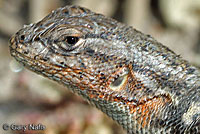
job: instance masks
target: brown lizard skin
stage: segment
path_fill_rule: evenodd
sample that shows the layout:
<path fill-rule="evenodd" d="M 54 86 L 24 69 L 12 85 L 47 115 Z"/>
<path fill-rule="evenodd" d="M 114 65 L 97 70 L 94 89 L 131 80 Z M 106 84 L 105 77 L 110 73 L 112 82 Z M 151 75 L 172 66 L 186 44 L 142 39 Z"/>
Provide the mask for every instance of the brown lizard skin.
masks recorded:
<path fill-rule="evenodd" d="M 77 6 L 67 6 L 55 10 L 39 22 L 25 26 L 10 38 L 10 52 L 12 56 L 30 70 L 64 85 L 73 92 L 81 96 L 91 104 L 95 106 L 121 125 L 129 134 L 200 134 L 200 71 L 172 51 L 168 48 L 157 41 L 149 35 L 144 34 L 127 25 L 121 23 L 115 20 L 93 12 L 85 8 Z"/>

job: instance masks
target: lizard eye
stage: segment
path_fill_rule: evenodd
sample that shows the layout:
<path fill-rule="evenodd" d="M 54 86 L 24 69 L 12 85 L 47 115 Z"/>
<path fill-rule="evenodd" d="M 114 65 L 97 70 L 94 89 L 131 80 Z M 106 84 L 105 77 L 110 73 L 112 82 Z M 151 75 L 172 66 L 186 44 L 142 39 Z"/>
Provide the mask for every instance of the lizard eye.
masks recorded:
<path fill-rule="evenodd" d="M 75 45 L 79 40 L 79 37 L 71 36 L 67 36 L 65 41 L 67 41 L 65 42 L 71 45 Z"/>
<path fill-rule="evenodd" d="M 55 47 L 56 45 L 61 47 L 61 49 L 64 49 L 66 51 L 72 51 L 78 47 L 82 44 L 83 44 L 84 41 L 81 37 L 77 36 L 64 36 L 60 37 L 57 41 L 56 39 L 54 42 Z"/>

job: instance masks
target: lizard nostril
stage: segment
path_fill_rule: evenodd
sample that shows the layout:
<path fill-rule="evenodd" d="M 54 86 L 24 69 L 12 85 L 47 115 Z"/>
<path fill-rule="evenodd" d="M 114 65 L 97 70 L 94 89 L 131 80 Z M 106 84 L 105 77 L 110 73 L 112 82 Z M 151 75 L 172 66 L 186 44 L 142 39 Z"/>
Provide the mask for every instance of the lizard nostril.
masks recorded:
<path fill-rule="evenodd" d="M 19 41 L 22 42 L 25 40 L 25 35 L 21 35 L 19 38 Z"/>

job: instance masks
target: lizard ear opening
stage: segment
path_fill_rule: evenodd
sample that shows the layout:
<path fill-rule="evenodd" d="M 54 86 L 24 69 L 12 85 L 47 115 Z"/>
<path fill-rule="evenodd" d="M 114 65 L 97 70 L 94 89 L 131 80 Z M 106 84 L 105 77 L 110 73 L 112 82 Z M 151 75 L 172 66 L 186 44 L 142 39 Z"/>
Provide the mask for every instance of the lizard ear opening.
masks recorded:
<path fill-rule="evenodd" d="M 127 80 L 128 76 L 128 74 L 125 74 L 125 75 L 117 77 L 117 79 L 116 77 L 112 83 L 111 81 L 111 84 L 109 86 L 110 89 L 116 91 L 121 89 L 125 84 Z"/>

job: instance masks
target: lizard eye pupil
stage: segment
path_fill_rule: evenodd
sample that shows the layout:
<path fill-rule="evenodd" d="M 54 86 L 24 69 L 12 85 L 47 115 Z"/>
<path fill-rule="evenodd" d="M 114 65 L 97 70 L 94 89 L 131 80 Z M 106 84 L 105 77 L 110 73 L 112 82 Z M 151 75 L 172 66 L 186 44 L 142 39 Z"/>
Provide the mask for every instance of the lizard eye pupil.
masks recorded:
<path fill-rule="evenodd" d="M 72 45 L 76 44 L 79 40 L 79 37 L 71 36 L 67 36 L 66 41 L 68 44 Z"/>

